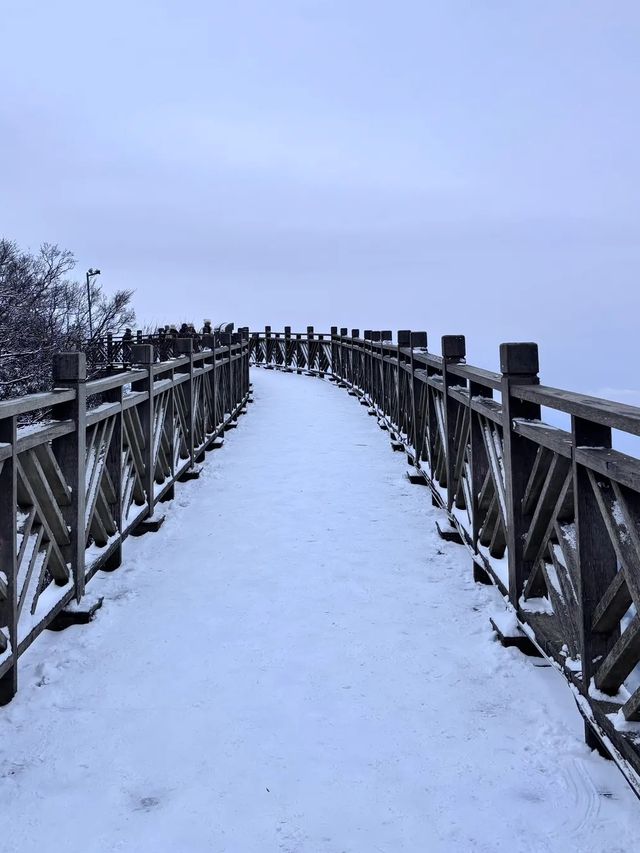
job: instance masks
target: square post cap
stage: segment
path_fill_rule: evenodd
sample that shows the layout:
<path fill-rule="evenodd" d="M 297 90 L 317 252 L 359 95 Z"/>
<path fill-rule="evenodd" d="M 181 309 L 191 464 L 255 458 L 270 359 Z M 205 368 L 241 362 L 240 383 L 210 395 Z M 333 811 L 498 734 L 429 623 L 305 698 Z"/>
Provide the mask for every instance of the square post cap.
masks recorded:
<path fill-rule="evenodd" d="M 175 344 L 176 349 L 176 353 L 185 354 L 191 354 L 193 351 L 193 340 L 190 338 L 177 338 Z"/>
<path fill-rule="evenodd" d="M 344 336 L 348 336 L 348 329 L 345 327 L 341 327 L 340 330 L 340 335 L 344 337 Z"/>
<path fill-rule="evenodd" d="M 359 338 L 360 332 L 360 330 L 356 328 L 353 328 L 351 334 L 352 338 Z"/>
<path fill-rule="evenodd" d="M 503 374 L 512 375 L 537 375 L 539 370 L 539 362 L 538 347 L 537 343 L 531 342 L 511 342 L 500 344 L 500 369 Z"/>
<path fill-rule="evenodd" d="M 314 332 L 314 327 L 312 326 L 307 326 L 307 333 L 308 335 L 312 335 Z"/>
<path fill-rule="evenodd" d="M 381 337 L 381 341 L 391 341 L 392 339 L 392 332 L 389 330 L 385 330 L 380 332 Z"/>
<path fill-rule="evenodd" d="M 132 363 L 142 365 L 148 365 L 153 364 L 154 360 L 153 346 L 148 344 L 135 344 L 131 346 L 131 359 Z"/>
<path fill-rule="evenodd" d="M 409 347 L 411 342 L 411 330 L 398 330 L 397 335 L 397 340 L 398 346 L 403 347 Z"/>
<path fill-rule="evenodd" d="M 411 348 L 427 348 L 427 331 L 411 331 Z"/>
<path fill-rule="evenodd" d="M 442 355 L 443 359 L 452 361 L 464 359 L 466 355 L 466 340 L 464 335 L 446 335 L 441 338 L 442 344 Z"/>
<path fill-rule="evenodd" d="M 330 331 L 331 335 L 337 335 L 338 333 L 338 327 L 336 326 L 331 326 Z"/>
<path fill-rule="evenodd" d="M 82 382 L 86 381 L 86 356 L 84 352 L 63 352 L 54 354 L 53 361 L 53 378 L 55 383 L 69 383 Z"/>

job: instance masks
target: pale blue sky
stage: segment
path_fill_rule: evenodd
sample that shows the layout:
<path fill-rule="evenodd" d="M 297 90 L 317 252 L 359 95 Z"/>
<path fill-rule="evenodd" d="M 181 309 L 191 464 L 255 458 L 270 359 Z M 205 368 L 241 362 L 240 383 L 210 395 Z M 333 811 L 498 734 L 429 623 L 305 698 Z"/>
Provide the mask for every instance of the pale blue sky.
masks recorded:
<path fill-rule="evenodd" d="M 636 337 L 640 303 L 640 153 L 638 95 L 640 88 L 640 5 L 636 2 L 380 2 L 317 0 L 246 2 L 109 2 L 2 0 L 0 233 L 33 247 L 45 239 L 75 250 L 82 268 L 100 266 L 106 287 L 136 287 L 135 304 L 140 320 L 233 319 L 240 325 L 427 328 L 436 351 L 440 334 L 466 332 L 471 361 L 495 368 L 500 340 L 539 340 L 544 381 L 587 389 L 638 389 Z"/>

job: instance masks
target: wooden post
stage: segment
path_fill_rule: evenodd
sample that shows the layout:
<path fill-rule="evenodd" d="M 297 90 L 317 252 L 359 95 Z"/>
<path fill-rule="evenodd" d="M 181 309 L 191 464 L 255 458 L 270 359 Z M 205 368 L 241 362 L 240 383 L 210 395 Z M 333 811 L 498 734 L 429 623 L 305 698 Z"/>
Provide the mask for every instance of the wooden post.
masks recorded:
<path fill-rule="evenodd" d="M 193 340 L 190 338 L 178 338 L 176 341 L 176 355 L 179 357 L 188 357 L 188 362 L 176 369 L 176 373 L 183 374 L 188 374 L 188 379 L 179 386 L 183 391 L 185 403 L 186 415 L 187 436 L 185 438 L 190 460 L 190 468 L 193 468 L 195 464 L 195 448 L 194 441 L 195 437 L 194 424 L 194 386 L 193 377 L 194 371 L 193 348 Z"/>
<path fill-rule="evenodd" d="M 237 333 L 232 333 L 229 337 L 229 354 L 231 409 L 231 413 L 235 413 L 238 401 L 238 373 L 239 365 L 235 365 L 234 350 L 235 346 L 238 342 L 238 338 Z M 277 351 L 274 355 L 277 356 Z M 277 357 L 275 359 L 277 364 Z"/>
<path fill-rule="evenodd" d="M 360 330 L 354 327 L 351 332 L 352 344 L 351 352 L 350 373 L 349 379 L 353 389 L 356 384 L 356 382 L 358 375 L 358 369 L 360 356 L 360 352 L 355 349 L 353 345 L 355 341 L 359 339 Z"/>
<path fill-rule="evenodd" d="M 313 369 L 316 361 L 315 356 L 314 331 L 314 326 L 307 326 L 308 355 L 307 365 L 307 369 L 310 373 Z"/>
<path fill-rule="evenodd" d="M 211 354 L 207 358 L 205 363 L 208 362 L 211 368 L 203 381 L 208 381 L 209 385 L 209 393 L 211 402 L 210 425 L 210 430 L 211 434 L 215 434 L 217 427 L 217 407 L 216 384 L 216 369 L 215 340 L 212 334 L 206 333 L 203 337 L 203 348 L 211 350 Z"/>
<path fill-rule="evenodd" d="M 385 345 L 392 341 L 392 332 L 389 330 L 383 330 L 380 334 L 381 346 L 380 350 L 381 364 L 381 384 L 382 400 L 381 407 L 384 414 L 392 420 L 392 414 L 389 401 L 390 395 L 389 383 L 386 379 L 387 369 L 385 359 Z"/>
<path fill-rule="evenodd" d="M 123 448 L 123 401 L 124 397 L 123 385 L 119 385 L 106 393 L 105 397 L 107 401 L 118 404 L 119 411 L 114 417 L 114 425 L 110 443 L 107 451 L 105 463 L 108 474 L 113 487 L 115 501 L 109 505 L 117 528 L 119 539 L 118 543 L 102 567 L 103 570 L 113 571 L 121 565 L 122 555 L 122 534 L 123 526 L 122 503 L 122 470 Z"/>
<path fill-rule="evenodd" d="M 475 397 L 483 397 L 492 400 L 493 394 L 492 390 L 483 385 L 471 381 L 469 385 L 469 414 L 470 474 L 472 540 L 475 551 L 478 552 L 478 547 L 481 524 L 481 515 L 479 505 L 479 497 L 489 468 L 489 464 L 483 438 L 480 417 L 472 410 L 472 402 Z"/>
<path fill-rule="evenodd" d="M 285 326 L 284 330 L 285 342 L 285 368 L 290 368 L 292 359 L 291 346 L 291 326 Z"/>
<path fill-rule="evenodd" d="M 401 349 L 410 347 L 411 343 L 411 330 L 398 330 L 397 335 L 396 358 L 397 381 L 396 386 L 396 416 L 395 425 L 401 433 L 404 430 L 405 420 L 402 409 L 403 397 L 402 391 L 404 382 L 404 371 L 402 367 L 402 358 Z"/>
<path fill-rule="evenodd" d="M 532 568 L 531 563 L 523 559 L 524 538 L 528 527 L 523 512 L 523 498 L 537 449 L 533 443 L 515 433 L 512 426 L 514 418 L 540 419 L 540 406 L 535 404 L 520 400 L 512 394 L 513 387 L 519 385 L 539 385 L 538 371 L 539 367 L 537 343 L 502 343 L 500 348 L 503 442 L 503 455 L 506 503 L 506 531 L 509 572 L 509 597 L 513 607 L 518 607 L 526 579 Z"/>
<path fill-rule="evenodd" d="M 338 345 L 337 341 L 338 333 L 338 326 L 332 326 L 330 330 L 331 334 L 331 343 L 330 348 L 331 358 L 329 368 L 330 375 L 334 375 L 334 372 L 337 365 L 338 355 Z"/>
<path fill-rule="evenodd" d="M 380 407 L 380 391 L 381 385 L 380 380 L 379 361 L 381 332 L 377 330 L 372 330 L 371 335 L 371 374 L 372 396 L 372 401 L 376 406 Z"/>
<path fill-rule="evenodd" d="M 70 543 L 66 550 L 71 564 L 74 580 L 76 601 L 80 602 L 85 586 L 85 553 L 86 543 L 85 520 L 86 490 L 85 476 L 86 454 L 86 357 L 84 353 L 56 353 L 53 364 L 53 379 L 56 388 L 71 388 L 76 392 L 73 401 L 53 407 L 52 413 L 55 419 L 72 420 L 74 424 L 74 432 L 55 440 L 55 455 L 65 479 L 71 491 L 70 505 L 61 507 L 64 519 L 70 530 Z"/>
<path fill-rule="evenodd" d="M 455 480 L 455 468 L 456 458 L 455 435 L 458 405 L 450 396 L 448 390 L 451 385 L 460 384 L 461 380 L 448 372 L 448 365 L 464 362 L 466 354 L 466 343 L 464 335 L 444 335 L 442 339 L 442 355 L 443 389 L 445 420 L 446 449 L 447 487 L 447 499 L 448 511 L 452 510 L 457 488 Z"/>
<path fill-rule="evenodd" d="M 423 434 L 422 427 L 421 411 L 418 402 L 419 391 L 421 384 L 420 380 L 415 377 L 415 349 L 427 349 L 427 331 L 412 331 L 410 334 L 411 356 L 411 399 L 413 423 L 413 445 L 415 453 L 415 464 L 418 465 L 422 454 L 422 438 Z"/>
<path fill-rule="evenodd" d="M 363 389 L 370 404 L 371 400 L 370 366 L 370 343 L 372 334 L 372 330 L 365 330 L 363 334 L 364 341 L 363 350 Z"/>
<path fill-rule="evenodd" d="M 587 469 L 575 461 L 575 449 L 579 447 L 612 448 L 612 428 L 572 415 L 573 473 L 574 503 L 579 588 L 577 592 L 580 611 L 578 622 L 582 665 L 582 688 L 587 694 L 590 681 L 597 667 L 593 662 L 606 656 L 620 636 L 619 629 L 597 633 L 593 629 L 594 611 L 617 574 L 618 563 L 613 544 L 591 484 Z"/>
<path fill-rule="evenodd" d="M 8 669 L 0 677 L 0 705 L 6 705 L 13 697 L 17 690 L 18 666 L 17 593 L 17 565 L 16 542 L 17 520 L 17 492 L 16 415 L 0 420 L 0 445 L 9 445 L 10 453 L 0 465 L 0 565 L 6 576 L 5 600 L 0 600 L 0 626 L 3 630 L 0 636 L 0 656 L 9 649 Z"/>
<path fill-rule="evenodd" d="M 244 379 L 243 394 L 243 398 L 248 398 L 250 390 L 250 352 L 249 331 L 249 327 L 244 327 L 242 336 L 243 344 L 243 373 Z"/>
<path fill-rule="evenodd" d="M 297 375 L 301 375 L 302 372 L 300 368 L 303 356 L 302 343 L 302 337 L 300 333 L 297 333 L 296 336 L 296 371 Z"/>
<path fill-rule="evenodd" d="M 272 346 L 273 346 L 271 338 L 271 325 L 265 325 L 265 362 L 268 366 L 272 361 Z"/>
<path fill-rule="evenodd" d="M 338 345 L 338 365 L 339 377 L 342 382 L 346 381 L 346 376 L 348 360 L 345 338 L 348 337 L 348 328 L 344 327 L 340 327 L 340 335 Z"/>
<path fill-rule="evenodd" d="M 155 508 L 154 431 L 154 376 L 153 372 L 154 356 L 153 346 L 146 344 L 136 344 L 131 347 L 132 361 L 135 367 L 146 370 L 148 376 L 132 384 L 132 390 L 147 392 L 147 399 L 139 405 L 140 417 L 145 445 L 143 450 L 144 468 L 143 487 L 146 497 L 148 509 L 147 515 L 148 519 L 153 516 Z"/>

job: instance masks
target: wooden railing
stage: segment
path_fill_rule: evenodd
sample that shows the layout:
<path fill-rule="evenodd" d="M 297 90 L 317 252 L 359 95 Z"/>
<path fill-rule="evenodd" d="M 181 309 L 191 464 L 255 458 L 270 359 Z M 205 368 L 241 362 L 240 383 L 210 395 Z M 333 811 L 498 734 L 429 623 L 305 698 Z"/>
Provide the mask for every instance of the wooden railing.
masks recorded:
<path fill-rule="evenodd" d="M 19 657 L 45 628 L 54 626 L 65 613 L 81 612 L 85 587 L 98 570 L 111 571 L 120 565 L 122 545 L 127 536 L 158 528 L 161 521 L 155 504 L 173 497 L 175 482 L 195 478 L 206 451 L 220 445 L 215 439 L 234 424 L 249 398 L 249 342 L 245 336 L 223 334 L 205 339 L 196 353 L 191 338 L 172 341 L 172 359 L 157 362 L 153 345 L 128 343 L 128 360 L 132 366 L 93 381 L 87 381 L 85 353 L 67 353 L 56 356 L 54 364 L 55 390 L 0 403 L 0 705 L 9 701 L 16 692 Z M 37 411 L 42 416 L 37 423 L 21 428 L 24 418 Z"/>
<path fill-rule="evenodd" d="M 429 485 L 435 503 L 448 513 L 450 527 L 441 534 L 465 544 L 473 556 L 474 577 L 494 582 L 517 618 L 518 628 L 505 641 L 531 640 L 567 678 L 586 723 L 585 732 L 590 745 L 607 748 L 638 793 L 640 770 L 640 460 L 612 448 L 612 429 L 640 436 L 640 408 L 540 385 L 537 348 L 535 343 L 505 343 L 500 346 L 500 373 L 466 364 L 464 336 L 443 336 L 440 355 L 428 352 L 426 332 L 399 331 L 394 342 L 390 331 L 360 331 L 334 328 L 330 332 L 272 333 L 268 326 L 264 332 L 250 334 L 253 364 L 329 377 L 361 400 L 390 434 L 394 448 L 406 451 L 414 480 Z M 570 431 L 541 422 L 541 407 L 557 410 L 570 417 Z"/>
<path fill-rule="evenodd" d="M 176 357 L 179 353 L 180 341 L 187 338 L 191 340 L 194 353 L 199 353 L 206 349 L 216 348 L 222 339 L 226 339 L 229 332 L 217 330 L 208 332 L 198 331 L 177 331 L 173 326 L 170 332 L 162 329 L 155 332 L 129 331 L 121 335 L 105 334 L 85 341 L 81 348 L 86 355 L 88 372 L 94 375 L 116 367 L 124 367 L 132 365 L 132 347 L 147 344 L 153 346 L 155 361 L 163 361 Z M 232 323 L 224 325 L 231 331 L 231 340 L 235 343 L 248 339 L 249 331 L 247 326 L 232 332 Z"/>

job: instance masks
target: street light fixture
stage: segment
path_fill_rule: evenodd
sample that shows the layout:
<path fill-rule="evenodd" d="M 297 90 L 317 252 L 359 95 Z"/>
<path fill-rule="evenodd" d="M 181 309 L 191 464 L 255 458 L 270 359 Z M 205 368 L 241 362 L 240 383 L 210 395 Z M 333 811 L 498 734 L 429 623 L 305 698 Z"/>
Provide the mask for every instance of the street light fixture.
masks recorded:
<path fill-rule="evenodd" d="M 101 270 L 90 268 L 86 274 L 86 282 L 87 294 L 89 317 L 89 324 L 90 338 L 93 337 L 92 314 L 91 287 L 91 280 L 100 274 Z"/>

